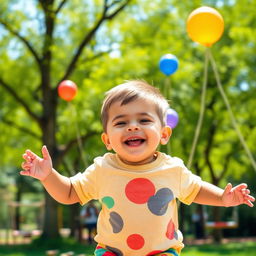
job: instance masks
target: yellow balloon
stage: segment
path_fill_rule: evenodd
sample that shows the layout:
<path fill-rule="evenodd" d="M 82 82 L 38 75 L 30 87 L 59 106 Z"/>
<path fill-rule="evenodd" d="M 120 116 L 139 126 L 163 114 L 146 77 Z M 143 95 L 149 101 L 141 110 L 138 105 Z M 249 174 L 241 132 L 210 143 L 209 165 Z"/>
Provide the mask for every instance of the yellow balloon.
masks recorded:
<path fill-rule="evenodd" d="M 213 44 L 219 40 L 223 33 L 224 29 L 224 21 L 222 17 L 218 11 L 213 8 L 205 6 L 204 6 L 194 10 L 189 16 L 187 20 L 187 31 L 189 36 L 192 40 L 201 44 L 205 46 L 209 47 Z"/>

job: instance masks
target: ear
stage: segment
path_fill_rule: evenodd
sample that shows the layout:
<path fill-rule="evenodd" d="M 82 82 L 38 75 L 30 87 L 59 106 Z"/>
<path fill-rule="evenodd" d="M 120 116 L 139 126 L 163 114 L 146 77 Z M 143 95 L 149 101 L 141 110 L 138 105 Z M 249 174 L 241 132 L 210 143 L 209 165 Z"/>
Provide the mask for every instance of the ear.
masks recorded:
<path fill-rule="evenodd" d="M 164 126 L 162 129 L 161 134 L 161 138 L 160 142 L 162 145 L 166 145 L 168 143 L 169 139 L 170 138 L 172 133 L 172 129 L 168 126 Z"/>
<path fill-rule="evenodd" d="M 101 137 L 102 141 L 105 145 L 108 150 L 111 150 L 112 148 L 110 144 L 110 143 L 107 133 L 102 133 Z"/>

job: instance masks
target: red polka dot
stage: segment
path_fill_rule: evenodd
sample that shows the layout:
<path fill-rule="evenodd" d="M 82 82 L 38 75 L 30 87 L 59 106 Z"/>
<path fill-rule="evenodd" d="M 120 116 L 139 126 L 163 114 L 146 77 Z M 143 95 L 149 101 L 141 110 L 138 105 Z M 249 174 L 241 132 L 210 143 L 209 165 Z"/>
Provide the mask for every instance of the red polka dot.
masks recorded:
<path fill-rule="evenodd" d="M 174 239 L 175 226 L 172 220 L 170 220 L 169 224 L 168 222 L 167 230 L 166 234 L 167 238 L 171 240 Z"/>
<path fill-rule="evenodd" d="M 127 239 L 127 244 L 130 248 L 134 250 L 138 250 L 142 248 L 143 247 L 145 242 L 143 237 L 141 235 L 137 234 L 134 234 L 130 235 Z"/>
<path fill-rule="evenodd" d="M 146 203 L 149 199 L 149 198 L 155 194 L 155 189 L 154 185 L 150 180 L 143 178 L 138 178 L 131 180 L 126 186 L 125 191 L 127 198 L 134 203 L 138 204 L 142 204 Z"/>
<path fill-rule="evenodd" d="M 147 254 L 147 256 L 155 255 L 161 253 L 163 251 L 159 250 L 154 250 L 156 251 L 153 251 Z"/>

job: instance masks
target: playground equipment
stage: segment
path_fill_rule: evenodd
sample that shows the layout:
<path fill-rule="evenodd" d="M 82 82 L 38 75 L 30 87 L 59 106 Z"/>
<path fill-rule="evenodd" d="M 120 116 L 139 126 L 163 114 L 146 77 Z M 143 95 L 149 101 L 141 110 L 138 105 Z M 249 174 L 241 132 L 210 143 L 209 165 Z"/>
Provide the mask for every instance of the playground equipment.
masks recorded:
<path fill-rule="evenodd" d="M 239 223 L 238 222 L 238 214 L 237 209 L 235 206 L 232 210 L 232 215 L 230 220 L 222 221 L 208 221 L 210 220 L 205 221 L 205 228 L 210 229 L 233 229 L 237 228 Z"/>
<path fill-rule="evenodd" d="M 18 238 L 21 238 L 24 243 L 24 239 L 34 237 L 32 236 L 37 236 L 41 234 L 41 231 L 43 219 L 43 209 L 44 203 L 43 201 L 39 202 L 16 202 L 12 201 L 8 203 L 8 211 L 9 221 L 7 222 L 6 235 L 6 244 L 9 244 L 9 239 L 11 238 L 14 244 L 15 243 L 16 243 Z M 39 214 L 35 216 L 36 218 L 35 222 L 37 225 L 37 229 L 27 230 L 27 229 L 22 230 L 22 229 L 18 230 L 14 229 L 15 225 L 14 226 L 15 217 L 15 213 L 17 208 L 21 208 L 23 207 L 28 207 L 33 209 L 39 209 Z"/>

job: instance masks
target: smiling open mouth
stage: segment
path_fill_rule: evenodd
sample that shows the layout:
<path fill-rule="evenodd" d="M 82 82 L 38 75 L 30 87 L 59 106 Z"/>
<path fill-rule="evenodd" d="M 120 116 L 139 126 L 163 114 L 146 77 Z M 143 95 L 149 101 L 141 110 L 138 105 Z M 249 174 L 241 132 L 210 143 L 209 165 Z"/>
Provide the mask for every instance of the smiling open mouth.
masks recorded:
<path fill-rule="evenodd" d="M 145 139 L 133 138 L 135 139 L 129 139 L 124 142 L 126 145 L 131 146 L 138 146 L 145 142 Z"/>

